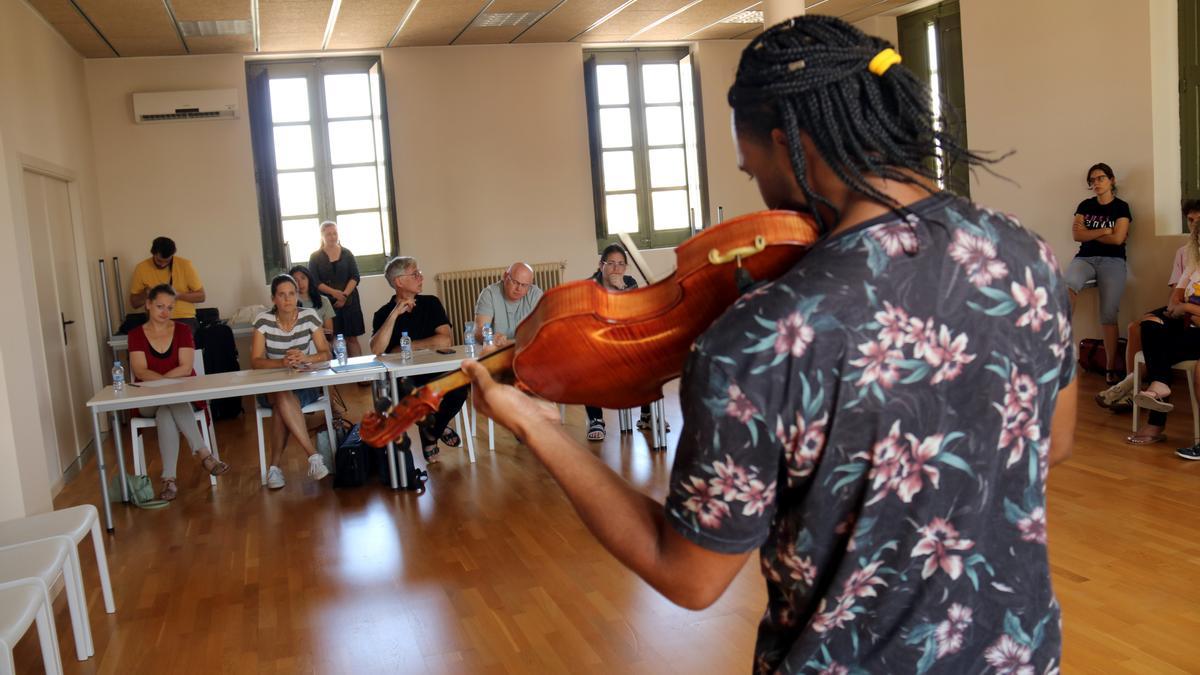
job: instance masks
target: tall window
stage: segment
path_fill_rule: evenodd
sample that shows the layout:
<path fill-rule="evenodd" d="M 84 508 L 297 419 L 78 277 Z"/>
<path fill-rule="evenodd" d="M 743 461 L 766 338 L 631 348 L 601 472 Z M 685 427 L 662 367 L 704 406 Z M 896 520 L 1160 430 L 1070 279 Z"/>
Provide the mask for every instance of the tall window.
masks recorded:
<path fill-rule="evenodd" d="M 336 220 L 342 244 L 355 253 L 362 273 L 381 272 L 387 258 L 395 251 L 395 231 L 383 85 L 377 57 L 248 64 L 247 71 L 250 88 L 250 109 L 262 225 L 264 261 L 268 278 L 295 263 L 305 263 L 320 244 L 319 222 Z"/>
<path fill-rule="evenodd" d="M 649 248 L 675 246 L 705 224 L 700 143 L 691 62 L 687 49 L 639 49 L 616 51 L 590 51 L 586 53 L 585 74 L 598 243 L 601 247 L 615 241 L 618 233 L 629 233 L 640 247 Z"/>
<path fill-rule="evenodd" d="M 930 87 L 935 110 L 949 109 L 949 117 L 935 116 L 933 122 L 936 128 L 944 128 L 965 148 L 967 143 L 966 116 L 959 7 L 957 0 L 952 0 L 901 16 L 897 21 L 899 49 L 907 67 Z M 945 164 L 941 147 L 935 149 L 934 165 L 940 186 L 963 196 L 969 196 L 969 168 L 961 163 L 951 168 Z"/>

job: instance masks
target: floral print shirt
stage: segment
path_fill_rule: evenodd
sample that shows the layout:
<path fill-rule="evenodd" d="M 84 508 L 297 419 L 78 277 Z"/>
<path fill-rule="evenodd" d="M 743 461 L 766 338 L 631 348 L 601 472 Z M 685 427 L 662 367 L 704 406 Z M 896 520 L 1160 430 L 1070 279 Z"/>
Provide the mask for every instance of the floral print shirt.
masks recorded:
<path fill-rule="evenodd" d="M 1060 613 L 1050 582 L 1046 543 L 1045 492 L 1051 422 L 1058 393 L 1074 376 L 1067 293 L 1051 248 L 1012 219 L 943 192 L 915 203 L 904 220 L 891 214 L 822 240 L 788 274 L 745 295 L 696 342 L 680 386 L 684 421 L 666 506 L 668 520 L 684 537 L 709 550 L 736 554 L 758 548 L 769 595 L 756 646 L 755 671 L 801 673 L 1005 673 L 1031 675 L 1057 671 L 1061 648 Z"/>

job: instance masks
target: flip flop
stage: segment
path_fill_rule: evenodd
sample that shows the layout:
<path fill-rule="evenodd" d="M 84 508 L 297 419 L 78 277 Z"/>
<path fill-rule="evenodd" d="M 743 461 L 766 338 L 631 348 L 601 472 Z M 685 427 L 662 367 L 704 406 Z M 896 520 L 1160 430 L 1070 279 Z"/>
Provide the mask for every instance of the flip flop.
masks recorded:
<path fill-rule="evenodd" d="M 1125 438 L 1125 443 L 1132 445 L 1148 445 L 1158 443 L 1166 440 L 1167 438 L 1165 434 L 1160 433 L 1152 436 L 1140 436 L 1136 434 L 1130 435 Z"/>
<path fill-rule="evenodd" d="M 1136 394 L 1133 398 L 1133 402 L 1138 406 L 1157 412 L 1169 413 L 1173 411 L 1174 405 L 1161 399 L 1147 391 Z"/>

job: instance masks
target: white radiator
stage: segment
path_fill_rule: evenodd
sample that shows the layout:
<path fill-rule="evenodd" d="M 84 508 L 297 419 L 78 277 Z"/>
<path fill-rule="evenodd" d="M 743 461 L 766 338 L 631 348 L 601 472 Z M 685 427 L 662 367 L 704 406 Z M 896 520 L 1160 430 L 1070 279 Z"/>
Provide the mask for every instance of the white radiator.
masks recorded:
<path fill-rule="evenodd" d="M 436 275 L 440 298 L 446 308 L 454 333 L 454 343 L 459 344 L 463 338 L 461 332 L 465 322 L 474 320 L 474 308 L 480 292 L 487 286 L 500 280 L 508 267 L 496 267 L 480 269 L 440 273 Z M 562 283 L 565 262 L 533 264 L 534 282 L 543 292 Z"/>

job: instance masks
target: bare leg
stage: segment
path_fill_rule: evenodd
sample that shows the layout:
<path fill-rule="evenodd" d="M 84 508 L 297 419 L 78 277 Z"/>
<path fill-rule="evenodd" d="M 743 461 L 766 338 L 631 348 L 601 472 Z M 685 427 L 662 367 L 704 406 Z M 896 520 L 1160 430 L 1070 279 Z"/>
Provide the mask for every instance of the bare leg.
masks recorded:
<path fill-rule="evenodd" d="M 272 404 L 275 418 L 279 420 L 286 428 L 290 435 L 296 439 L 308 457 L 317 454 L 315 448 L 309 439 L 308 432 L 298 399 L 294 393 L 289 391 L 276 394 Z"/>
<path fill-rule="evenodd" d="M 282 394 L 290 392 L 279 392 L 268 395 L 271 401 L 273 412 L 271 419 L 271 453 L 269 465 L 278 467 L 288 439 L 288 434 L 285 422 L 280 414 L 280 402 L 276 399 Z"/>
<path fill-rule="evenodd" d="M 1134 361 L 1136 355 L 1141 349 L 1141 326 L 1140 321 L 1151 317 L 1147 316 L 1143 316 L 1141 320 L 1129 323 L 1127 327 L 1127 347 L 1125 355 L 1126 370 L 1127 374 L 1133 374 L 1135 366 Z"/>
<path fill-rule="evenodd" d="M 1105 324 L 1101 326 L 1103 335 L 1103 341 L 1106 353 L 1106 370 L 1113 371 L 1117 369 L 1119 361 L 1119 357 L 1117 353 L 1119 330 L 1117 324 Z"/>

